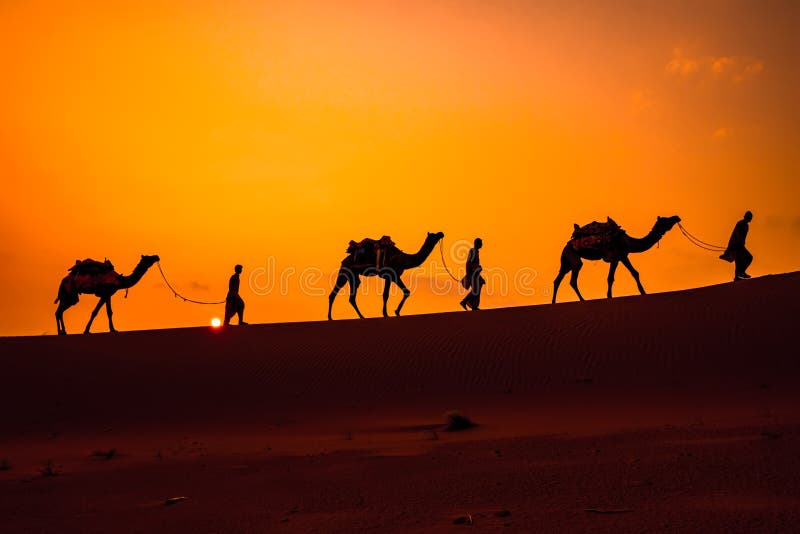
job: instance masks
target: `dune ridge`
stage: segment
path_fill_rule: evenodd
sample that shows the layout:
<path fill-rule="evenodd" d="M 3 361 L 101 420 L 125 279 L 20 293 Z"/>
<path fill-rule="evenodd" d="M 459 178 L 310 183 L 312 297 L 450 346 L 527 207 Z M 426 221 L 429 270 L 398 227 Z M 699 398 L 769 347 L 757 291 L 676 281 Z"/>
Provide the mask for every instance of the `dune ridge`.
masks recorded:
<path fill-rule="evenodd" d="M 6 431 L 58 417 L 90 424 L 113 417 L 137 420 L 241 417 L 244 413 L 255 418 L 284 410 L 315 410 L 354 400 L 376 402 L 420 402 L 434 397 L 465 398 L 477 395 L 569 393 L 581 383 L 591 383 L 596 391 L 652 391 L 673 387 L 706 390 L 728 387 L 753 388 L 790 382 L 800 370 L 800 363 L 791 350 L 800 304 L 800 272 L 677 292 L 574 303 L 394 318 L 258 325 L 219 331 L 197 328 L 84 335 L 0 339 L 0 357 L 5 385 L 0 390 L 0 404 L 14 405 L 24 398 L 25 410 L 9 412 L 5 425 Z"/>
<path fill-rule="evenodd" d="M 383 319 L 260 325 L 217 331 L 206 328 L 0 339 L 0 407 L 0 532 L 145 532 L 443 532 L 464 528 L 467 516 L 480 531 L 529 532 L 791 532 L 800 520 L 798 444 L 800 440 L 800 371 L 795 340 L 800 272 L 686 291 L 576 303 Z M 443 414 L 455 408 L 478 424 L 469 430 L 448 432 Z"/>

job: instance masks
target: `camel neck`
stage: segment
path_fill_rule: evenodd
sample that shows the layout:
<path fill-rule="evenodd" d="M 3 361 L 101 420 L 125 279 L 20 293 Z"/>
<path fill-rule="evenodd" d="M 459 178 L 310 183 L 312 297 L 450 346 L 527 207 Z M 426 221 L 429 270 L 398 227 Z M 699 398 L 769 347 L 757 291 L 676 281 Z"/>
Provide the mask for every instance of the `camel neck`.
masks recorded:
<path fill-rule="evenodd" d="M 648 250 L 658 243 L 665 233 L 658 231 L 654 227 L 647 235 L 641 238 L 635 238 L 628 236 L 628 244 L 629 252 L 636 253 L 643 252 Z"/>
<path fill-rule="evenodd" d="M 436 240 L 429 236 L 425 241 L 418 252 L 409 255 L 406 268 L 412 268 L 420 266 L 429 256 L 436 244 Z"/>
<path fill-rule="evenodd" d="M 138 283 L 147 271 L 150 266 L 144 259 L 142 259 L 130 275 L 120 275 L 120 288 L 125 289 L 129 288 Z"/>

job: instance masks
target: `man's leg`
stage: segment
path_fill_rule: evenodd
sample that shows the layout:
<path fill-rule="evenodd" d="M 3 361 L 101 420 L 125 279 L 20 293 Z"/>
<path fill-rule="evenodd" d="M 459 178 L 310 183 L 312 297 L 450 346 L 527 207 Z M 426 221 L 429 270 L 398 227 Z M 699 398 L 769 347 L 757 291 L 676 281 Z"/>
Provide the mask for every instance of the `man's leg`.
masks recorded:
<path fill-rule="evenodd" d="M 237 307 L 236 311 L 238 316 L 240 326 L 241 325 L 245 325 L 249 323 L 244 322 L 243 317 L 244 310 L 245 304 L 242 298 L 241 297 L 237 297 Z"/>
<path fill-rule="evenodd" d="M 746 248 L 742 247 L 736 254 L 736 277 L 749 278 L 749 275 L 745 272 L 752 262 L 753 256 Z"/>
<path fill-rule="evenodd" d="M 224 317 L 223 325 L 229 325 L 231 319 L 235 314 L 235 309 L 233 303 L 230 299 L 226 299 Z"/>
<path fill-rule="evenodd" d="M 485 282 L 482 277 L 477 280 L 474 286 L 473 291 L 473 295 L 472 299 L 473 305 L 473 310 L 480 310 L 480 301 L 482 288 Z"/>
<path fill-rule="evenodd" d="M 470 303 L 471 291 L 471 289 L 459 303 L 465 311 L 468 311 L 468 306 L 472 305 Z"/>
<path fill-rule="evenodd" d="M 745 273 L 753 261 L 753 257 L 751 253 L 747 249 L 743 247 L 742 252 L 744 253 L 744 257 L 742 261 L 742 265 L 741 272 Z"/>

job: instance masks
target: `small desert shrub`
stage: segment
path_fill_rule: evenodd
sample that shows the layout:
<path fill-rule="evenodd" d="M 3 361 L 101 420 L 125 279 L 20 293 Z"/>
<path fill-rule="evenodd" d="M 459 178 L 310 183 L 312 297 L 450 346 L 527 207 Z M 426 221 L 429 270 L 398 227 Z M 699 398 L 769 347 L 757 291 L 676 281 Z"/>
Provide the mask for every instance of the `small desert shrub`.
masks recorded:
<path fill-rule="evenodd" d="M 43 477 L 51 477 L 56 476 L 60 473 L 54 464 L 52 460 L 48 460 L 44 467 L 40 471 Z"/>
<path fill-rule="evenodd" d="M 92 456 L 98 458 L 109 460 L 113 459 L 117 454 L 117 450 L 114 448 L 106 451 L 100 450 L 94 452 Z"/>
<path fill-rule="evenodd" d="M 451 411 L 445 414 L 446 420 L 446 425 L 445 430 L 450 431 L 460 431 L 475 427 L 476 425 L 470 418 L 458 411 Z"/>

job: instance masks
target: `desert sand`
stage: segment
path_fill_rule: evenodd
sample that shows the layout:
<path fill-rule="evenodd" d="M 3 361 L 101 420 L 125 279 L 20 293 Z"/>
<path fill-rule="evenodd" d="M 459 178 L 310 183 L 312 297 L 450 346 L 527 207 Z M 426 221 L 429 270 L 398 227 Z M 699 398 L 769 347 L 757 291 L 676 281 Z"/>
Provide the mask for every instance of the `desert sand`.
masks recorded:
<path fill-rule="evenodd" d="M 678 292 L 563 304 L 394 318 L 130 332 L 0 339 L 0 532 L 260 532 L 461 531 L 472 528 L 484 532 L 757 532 L 796 531 L 800 518 L 800 362 L 796 340 L 800 307 L 800 272 Z M 478 424 L 473 429 L 448 431 L 444 414 L 455 409 Z"/>

